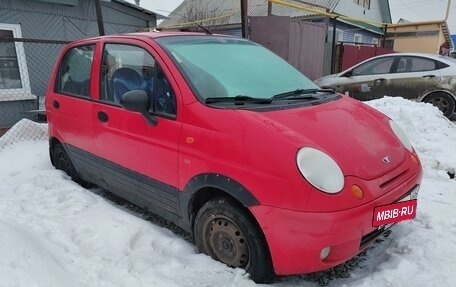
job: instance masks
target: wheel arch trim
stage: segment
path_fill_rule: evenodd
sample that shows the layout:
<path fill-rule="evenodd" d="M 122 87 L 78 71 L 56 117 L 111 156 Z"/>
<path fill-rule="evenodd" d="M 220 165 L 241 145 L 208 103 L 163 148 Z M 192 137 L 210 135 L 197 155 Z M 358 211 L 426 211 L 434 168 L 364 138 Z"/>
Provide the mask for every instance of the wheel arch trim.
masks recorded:
<path fill-rule="evenodd" d="M 245 207 L 253 206 L 259 204 L 258 200 L 250 191 L 237 181 L 225 175 L 214 173 L 203 173 L 195 176 L 189 180 L 181 194 L 182 195 L 180 199 L 181 203 L 181 210 L 184 222 L 189 228 L 191 230 L 194 218 L 192 218 L 194 202 L 196 195 L 201 191 L 207 189 L 216 189 L 225 193 L 239 202 Z M 219 193 L 214 193 L 214 198 L 220 195 Z"/>

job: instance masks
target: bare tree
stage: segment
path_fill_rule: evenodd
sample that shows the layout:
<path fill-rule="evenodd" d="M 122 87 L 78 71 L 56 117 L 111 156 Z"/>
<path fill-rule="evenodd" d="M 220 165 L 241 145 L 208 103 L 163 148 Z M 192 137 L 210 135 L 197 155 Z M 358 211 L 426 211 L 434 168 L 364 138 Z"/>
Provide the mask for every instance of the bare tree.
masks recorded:
<path fill-rule="evenodd" d="M 214 1 L 208 0 L 189 0 L 182 13 L 180 23 L 186 28 L 191 31 L 201 31 L 203 26 L 209 30 L 213 33 L 220 33 L 224 30 L 229 18 L 230 11 L 223 11 L 220 4 L 214 6 L 214 2 L 215 3 L 223 2 L 223 0 Z"/>

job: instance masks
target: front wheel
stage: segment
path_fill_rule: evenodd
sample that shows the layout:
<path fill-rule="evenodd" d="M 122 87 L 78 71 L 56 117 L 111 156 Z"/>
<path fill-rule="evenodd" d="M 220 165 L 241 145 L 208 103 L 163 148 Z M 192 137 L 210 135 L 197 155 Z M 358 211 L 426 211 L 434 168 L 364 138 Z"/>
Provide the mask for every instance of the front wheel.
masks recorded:
<path fill-rule="evenodd" d="M 424 102 L 430 103 L 435 106 L 443 113 L 445 117 L 449 118 L 454 113 L 455 109 L 455 99 L 450 95 L 446 93 L 442 92 L 437 92 L 431 94 L 424 99 Z"/>
<path fill-rule="evenodd" d="M 194 235 L 196 244 L 198 251 L 209 255 L 214 259 L 234 268 L 243 268 L 250 274 L 252 279 L 259 283 L 264 283 L 271 282 L 275 277 L 272 267 L 269 251 L 262 233 L 256 223 L 251 216 L 232 201 L 226 198 L 220 197 L 209 201 L 201 207 L 197 214 L 194 225 Z"/>

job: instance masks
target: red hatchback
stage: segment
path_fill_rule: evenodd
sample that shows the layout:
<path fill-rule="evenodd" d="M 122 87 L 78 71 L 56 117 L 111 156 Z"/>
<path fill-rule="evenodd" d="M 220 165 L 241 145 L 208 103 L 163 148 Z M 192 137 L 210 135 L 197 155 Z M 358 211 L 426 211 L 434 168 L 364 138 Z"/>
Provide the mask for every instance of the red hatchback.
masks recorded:
<path fill-rule="evenodd" d="M 269 281 L 277 275 L 306 273 L 330 268 L 355 256 L 394 223 L 415 217 L 416 199 L 422 175 L 422 168 L 416 153 L 402 130 L 387 117 L 364 104 L 329 90 L 322 90 L 290 65 L 266 49 L 248 40 L 215 35 L 154 32 L 102 37 L 73 42 L 64 49 L 51 78 L 46 100 L 50 134 L 50 157 L 55 167 L 64 171 L 79 183 L 91 182 L 175 223 L 193 234 L 198 250 L 230 266 L 246 269 L 257 283 Z"/>

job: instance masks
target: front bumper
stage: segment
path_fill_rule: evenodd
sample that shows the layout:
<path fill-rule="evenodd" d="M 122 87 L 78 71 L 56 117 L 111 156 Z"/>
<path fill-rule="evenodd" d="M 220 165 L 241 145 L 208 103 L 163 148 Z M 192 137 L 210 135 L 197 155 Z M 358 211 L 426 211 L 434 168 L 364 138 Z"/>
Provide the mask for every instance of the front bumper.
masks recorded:
<path fill-rule="evenodd" d="M 412 191 L 421 182 L 422 174 L 421 170 L 404 182 L 382 196 L 365 204 L 346 210 L 334 212 L 307 212 L 284 209 L 262 205 L 253 206 L 249 208 L 259 223 L 266 239 L 271 255 L 275 272 L 278 275 L 302 274 L 324 270 L 333 267 L 346 261 L 357 255 L 379 236 L 384 231 L 372 226 L 374 207 L 390 204 L 399 200 Z M 320 256 L 322 249 L 330 246 L 331 250 L 327 259 L 321 260 Z"/>

